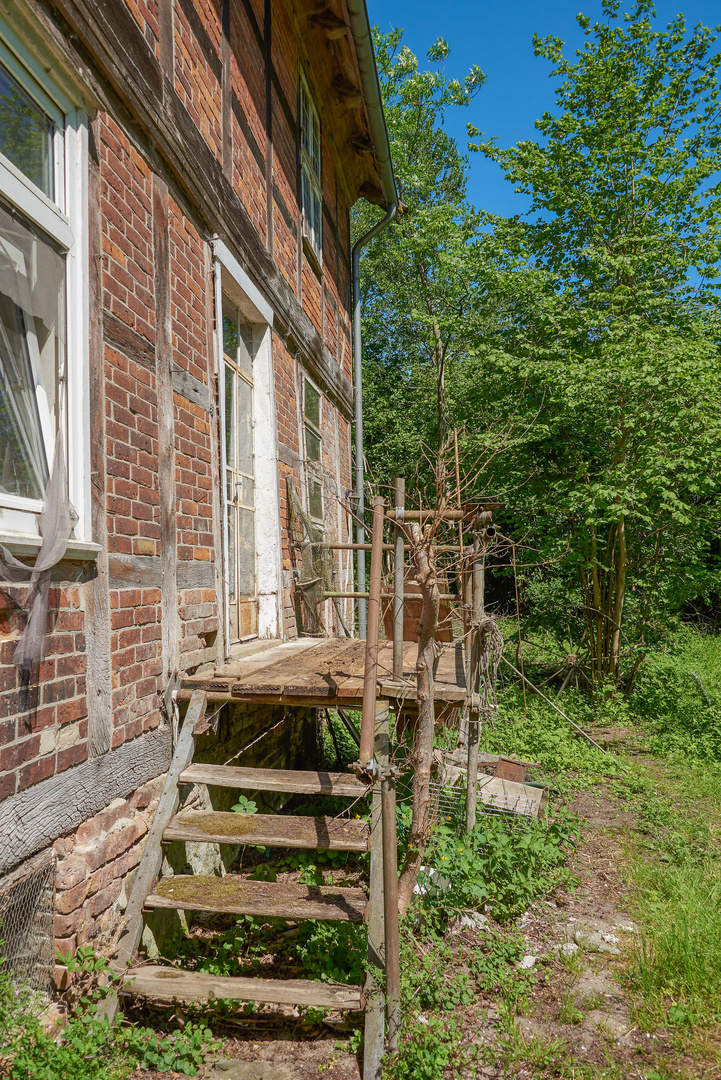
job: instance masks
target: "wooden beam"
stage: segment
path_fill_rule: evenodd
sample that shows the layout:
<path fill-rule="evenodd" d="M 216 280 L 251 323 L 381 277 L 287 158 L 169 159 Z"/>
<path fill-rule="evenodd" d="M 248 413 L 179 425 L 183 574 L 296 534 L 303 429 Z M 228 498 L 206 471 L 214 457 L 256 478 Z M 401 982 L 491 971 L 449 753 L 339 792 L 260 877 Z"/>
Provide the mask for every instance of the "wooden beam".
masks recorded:
<path fill-rule="evenodd" d="M 148 965 L 126 974 L 123 982 L 126 991 L 156 999 L 167 1000 L 205 1001 L 216 998 L 252 1002 L 302 1005 L 359 1011 L 364 1006 L 360 987 L 335 985 L 302 980 L 282 980 L 245 977 L 225 977 L 155 965 Z"/>
<path fill-rule="evenodd" d="M 352 774 L 239 767 L 193 763 L 184 770 L 180 778 L 182 784 L 203 784 L 230 788 L 235 790 L 264 791 L 279 793 L 328 794 L 346 797 L 362 797 L 368 793 L 368 788 Z"/>
<path fill-rule="evenodd" d="M 101 192 L 99 162 L 94 134 L 98 123 L 89 127 L 88 216 L 88 240 L 91 256 L 88 260 L 89 300 L 89 381 L 91 500 L 92 536 L 100 545 L 96 563 L 96 576 L 85 584 L 84 592 L 86 625 L 85 630 L 89 757 L 94 757 L 107 753 L 111 747 L 113 727 L 112 697 L 111 630 L 109 587 L 107 508 L 106 500 L 105 369 L 103 322 L 102 258 L 92 258 L 92 253 L 102 251 L 100 213 Z"/>
<path fill-rule="evenodd" d="M 315 886 L 275 881 L 255 881 L 236 875 L 229 874 L 222 877 L 203 875 L 176 875 L 162 879 L 146 900 L 146 908 L 202 911 L 294 920 L 311 919 L 360 923 L 364 921 L 367 899 L 364 889 L 356 887 Z"/>
<path fill-rule="evenodd" d="M 312 817 L 299 817 L 211 811 L 185 811 L 175 816 L 163 834 L 164 841 L 180 840 L 186 842 L 244 844 L 302 849 L 339 850 L 364 852 L 368 850 L 369 829 L 366 821 L 322 816 Z"/>
<path fill-rule="evenodd" d="M 162 684 L 166 684 L 178 669 L 180 630 L 178 609 L 176 503 L 173 388 L 172 371 L 172 327 L 170 285 L 169 193 L 166 182 L 153 172 L 152 189 L 156 353 L 157 414 L 158 422 L 158 477 L 160 506 L 162 647 Z"/>

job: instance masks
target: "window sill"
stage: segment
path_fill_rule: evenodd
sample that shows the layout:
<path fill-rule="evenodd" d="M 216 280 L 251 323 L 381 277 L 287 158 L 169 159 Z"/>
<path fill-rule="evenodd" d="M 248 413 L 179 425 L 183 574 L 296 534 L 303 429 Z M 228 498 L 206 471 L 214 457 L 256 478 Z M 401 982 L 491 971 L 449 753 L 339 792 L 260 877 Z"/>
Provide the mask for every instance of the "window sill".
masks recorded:
<path fill-rule="evenodd" d="M 319 257 L 312 246 L 307 236 L 303 233 L 303 251 L 312 269 L 319 281 L 323 281 L 323 268 Z"/>
<path fill-rule="evenodd" d="M 8 549 L 12 554 L 24 557 L 37 555 L 42 544 L 42 538 L 36 535 L 0 531 L 0 543 Z M 66 552 L 62 561 L 69 561 L 84 562 L 95 561 L 101 549 L 100 544 L 72 539 L 68 542 Z"/>

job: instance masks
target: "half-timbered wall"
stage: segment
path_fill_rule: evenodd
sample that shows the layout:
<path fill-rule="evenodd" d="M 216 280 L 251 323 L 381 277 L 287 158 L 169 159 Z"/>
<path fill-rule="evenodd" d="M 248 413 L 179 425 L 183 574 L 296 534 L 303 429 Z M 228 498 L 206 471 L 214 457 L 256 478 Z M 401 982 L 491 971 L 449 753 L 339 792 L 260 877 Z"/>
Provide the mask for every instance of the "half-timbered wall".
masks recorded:
<path fill-rule="evenodd" d="M 106 873 L 87 847 L 93 820 L 114 834 L 130 830 L 107 849 L 113 863 L 138 842 L 144 827 L 131 828 L 135 813 L 144 811 L 171 752 L 163 696 L 173 677 L 227 653 L 223 613 L 223 495 L 220 468 L 217 296 L 219 243 L 237 262 L 248 302 L 269 335 L 272 384 L 266 391 L 275 437 L 275 524 L 279 545 L 276 634 L 295 637 L 294 561 L 288 542 L 287 478 L 308 508 L 302 410 L 303 378 L 308 375 L 323 397 L 322 473 L 325 536 L 349 540 L 351 380 L 349 208 L 360 184 L 339 152 L 331 52 L 319 66 L 303 46 L 312 5 L 271 0 L 19 0 L 0 14 L 58 82 L 72 87 L 88 115 L 87 188 L 88 209 L 87 310 L 89 432 L 85 448 L 93 532 L 54 571 L 46 659 L 30 685 L 22 685 L 11 659 L 24 619 L 25 586 L 0 585 L 0 872 L 54 842 L 65 868 L 60 890 L 79 888 L 91 919 L 99 919 L 120 894 L 115 880 L 134 863 L 130 856 Z M 303 69 L 322 123 L 323 265 L 304 244 L 299 193 L 298 75 Z M 59 934 L 69 940 L 73 900 L 61 903 Z M 340 580 L 348 584 L 351 560 L 343 556 Z M 26 543 L 14 546 L 23 555 L 37 550 Z M 0 538 L 13 549 L 12 534 Z"/>

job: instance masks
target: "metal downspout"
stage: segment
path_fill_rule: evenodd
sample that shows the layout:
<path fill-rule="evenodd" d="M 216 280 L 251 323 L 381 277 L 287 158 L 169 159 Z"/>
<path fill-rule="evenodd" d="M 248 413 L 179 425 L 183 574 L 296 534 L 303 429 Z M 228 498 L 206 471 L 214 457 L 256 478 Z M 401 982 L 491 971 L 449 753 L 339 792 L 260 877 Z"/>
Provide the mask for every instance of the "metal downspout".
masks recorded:
<path fill-rule="evenodd" d="M 381 94 L 365 0 L 345 0 L 349 19 L 376 158 L 388 210 L 384 217 L 356 242 L 352 250 L 353 357 L 354 369 L 355 429 L 355 490 L 357 521 L 357 544 L 365 544 L 364 509 L 363 406 L 361 317 L 360 302 L 360 257 L 363 249 L 395 216 L 399 204 L 393 172 L 387 129 L 383 112 Z M 367 620 L 367 601 L 361 598 L 358 602 L 358 629 L 360 638 L 366 638 Z M 365 551 L 358 549 L 357 554 L 357 579 L 359 591 L 365 591 Z"/>
<path fill-rule="evenodd" d="M 355 411 L 355 488 L 357 521 L 356 540 L 359 545 L 365 543 L 364 510 L 364 453 L 361 312 L 360 297 L 360 257 L 363 247 L 394 218 L 398 202 L 394 202 L 384 217 L 354 245 L 352 252 L 353 320 L 354 399 Z M 361 598 L 358 602 L 358 629 L 360 638 L 366 638 L 367 608 L 367 600 Z M 357 552 L 357 578 L 359 591 L 365 591 L 365 551 L 360 547 Z"/>

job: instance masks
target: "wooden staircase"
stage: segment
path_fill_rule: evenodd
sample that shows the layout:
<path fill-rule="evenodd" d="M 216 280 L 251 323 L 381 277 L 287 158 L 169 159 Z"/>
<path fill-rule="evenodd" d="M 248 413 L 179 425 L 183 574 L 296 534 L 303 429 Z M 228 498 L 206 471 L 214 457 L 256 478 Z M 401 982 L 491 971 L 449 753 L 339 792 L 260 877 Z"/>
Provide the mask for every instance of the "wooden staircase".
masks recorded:
<path fill-rule="evenodd" d="M 359 1010 L 364 1006 L 361 988 L 308 981 L 214 976 L 157 964 L 127 967 L 139 945 L 144 909 L 168 909 L 210 912 L 292 920 L 313 919 L 362 923 L 366 918 L 368 896 L 364 889 L 249 880 L 243 876 L 177 875 L 160 878 L 162 843 L 177 841 L 238 845 L 266 845 L 276 848 L 368 852 L 371 833 L 368 821 L 320 816 L 303 817 L 192 810 L 178 812 L 180 785 L 199 784 L 245 791 L 264 791 L 288 794 L 330 794 L 358 798 L 368 794 L 368 786 L 352 775 L 221 766 L 192 763 L 196 730 L 202 727 L 206 703 L 205 693 L 198 691 L 193 695 L 135 881 L 126 913 L 127 925 L 112 963 L 121 980 L 121 991 L 163 1000 L 203 1001 L 215 997 L 254 1002 L 320 1006 Z"/>
<path fill-rule="evenodd" d="M 221 766 L 193 762 L 196 734 L 205 731 L 206 690 L 194 689 L 125 911 L 124 926 L 110 961 L 118 983 L 104 1000 L 103 1013 L 110 1019 L 118 1009 L 120 995 L 141 995 L 160 1000 L 201 1001 L 220 998 L 249 1002 L 324 1007 L 365 1012 L 364 1080 L 380 1080 L 385 1039 L 384 996 L 370 975 L 364 987 L 310 981 L 217 976 L 159 964 L 133 965 L 142 935 L 144 910 L 168 909 L 211 912 L 292 920 L 311 919 L 369 923 L 369 958 L 374 966 L 386 966 L 388 986 L 389 1047 L 395 1048 L 399 1022 L 397 888 L 394 770 L 387 768 L 388 703 L 377 703 L 376 683 L 382 513 L 375 517 L 373 543 L 376 567 L 369 610 L 374 610 L 375 623 L 370 619 L 358 770 L 359 775 Z M 370 852 L 370 890 L 252 880 L 241 876 L 178 875 L 161 878 L 162 844 L 173 841 L 256 846 L 308 850 Z M 373 793 L 373 827 L 365 820 L 319 816 L 290 816 L 179 809 L 181 786 L 189 784 L 285 794 L 330 795 L 357 798 Z M 386 718 L 379 729 L 378 712 Z M 227 701 L 239 700 L 228 691 Z"/>

